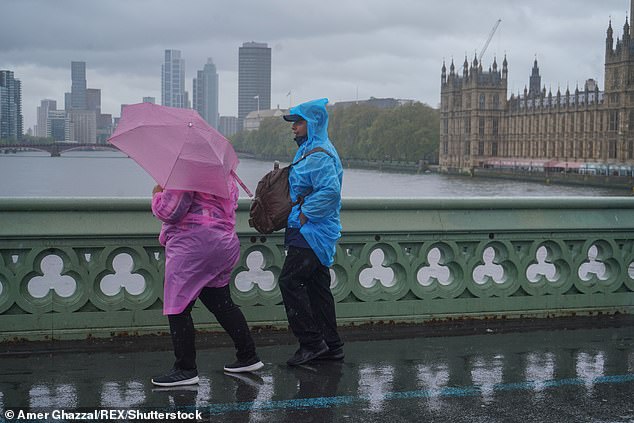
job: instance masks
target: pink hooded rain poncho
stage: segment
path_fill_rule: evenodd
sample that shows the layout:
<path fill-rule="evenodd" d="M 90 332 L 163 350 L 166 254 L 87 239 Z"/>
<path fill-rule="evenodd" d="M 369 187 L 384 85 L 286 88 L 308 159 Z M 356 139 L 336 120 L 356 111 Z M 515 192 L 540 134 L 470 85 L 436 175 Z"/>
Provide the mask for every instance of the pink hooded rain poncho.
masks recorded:
<path fill-rule="evenodd" d="M 229 284 L 232 270 L 239 258 L 240 246 L 235 228 L 238 191 L 235 183 L 232 183 L 230 199 L 224 199 L 210 194 L 188 191 L 167 190 L 154 194 L 152 201 L 152 210 L 154 215 L 164 223 L 158 240 L 165 248 L 165 268 L 164 302 L 163 315 L 179 314 L 193 301 L 197 298 L 204 287 L 218 288 Z"/>

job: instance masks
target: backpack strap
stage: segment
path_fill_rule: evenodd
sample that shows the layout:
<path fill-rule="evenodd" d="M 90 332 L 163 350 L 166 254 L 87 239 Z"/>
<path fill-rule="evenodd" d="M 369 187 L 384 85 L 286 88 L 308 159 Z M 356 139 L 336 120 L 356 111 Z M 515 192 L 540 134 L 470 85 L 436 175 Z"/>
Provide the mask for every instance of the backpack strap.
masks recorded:
<path fill-rule="evenodd" d="M 334 156 L 322 147 L 316 147 L 305 153 L 301 158 L 294 162 L 289 165 L 293 166 L 307 158 L 310 155 L 315 153 L 322 152 L 326 154 L 332 158 Z"/>

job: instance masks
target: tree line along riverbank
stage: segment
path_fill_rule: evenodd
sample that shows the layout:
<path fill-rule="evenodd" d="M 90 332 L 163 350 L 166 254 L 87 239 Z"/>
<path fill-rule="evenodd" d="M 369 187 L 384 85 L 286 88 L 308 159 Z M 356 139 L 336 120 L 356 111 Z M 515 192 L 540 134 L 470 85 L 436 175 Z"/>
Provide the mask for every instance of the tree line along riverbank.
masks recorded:
<path fill-rule="evenodd" d="M 391 109 L 381 109 L 363 104 L 329 110 L 329 135 L 343 162 L 351 167 L 390 168 L 415 171 L 421 169 L 423 164 L 437 164 L 439 140 L 439 111 L 420 102 Z M 263 119 L 258 130 L 239 132 L 230 139 L 237 151 L 251 155 L 255 158 L 291 161 L 298 146 L 293 142 L 289 124 L 280 117 Z"/>

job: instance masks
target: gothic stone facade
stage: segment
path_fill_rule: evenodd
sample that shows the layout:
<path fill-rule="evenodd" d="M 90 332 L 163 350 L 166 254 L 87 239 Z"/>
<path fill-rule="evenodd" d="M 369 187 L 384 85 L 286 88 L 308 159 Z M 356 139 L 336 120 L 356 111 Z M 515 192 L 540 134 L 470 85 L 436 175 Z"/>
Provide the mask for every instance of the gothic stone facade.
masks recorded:
<path fill-rule="evenodd" d="M 536 59 L 529 84 L 522 95 L 507 97 L 508 63 L 505 57 L 500 71 L 495 60 L 488 71 L 484 72 L 476 57 L 470 65 L 465 57 L 461 76 L 457 73 L 452 59 L 448 74 L 443 62 L 441 81 L 441 118 L 439 158 L 440 170 L 447 172 L 470 172 L 473 168 L 508 164 L 539 165 L 543 166 L 547 163 L 558 163 L 560 167 L 578 168 L 583 163 L 634 165 L 634 41 L 626 18 L 622 39 L 614 42 L 611 21 L 607 29 L 605 60 L 605 89 L 601 92 L 596 81 L 588 80 L 582 89 L 576 88 L 573 93 L 568 89 L 563 93 L 559 90 L 554 94 L 543 89 Z"/>

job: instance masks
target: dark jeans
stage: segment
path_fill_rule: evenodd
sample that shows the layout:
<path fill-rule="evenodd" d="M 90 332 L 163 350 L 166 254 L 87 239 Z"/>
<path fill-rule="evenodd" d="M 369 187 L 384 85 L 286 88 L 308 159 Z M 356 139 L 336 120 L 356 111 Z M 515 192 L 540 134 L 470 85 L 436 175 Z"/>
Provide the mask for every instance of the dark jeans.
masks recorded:
<path fill-rule="evenodd" d="M 301 346 L 311 349 L 317 347 L 324 339 L 331 350 L 341 347 L 343 344 L 338 334 L 337 329 L 334 299 L 330 290 L 330 276 L 329 269 L 320 262 L 312 249 L 299 248 L 290 246 L 279 279 L 279 283 L 289 324 L 294 334 L 298 339 Z"/>
<path fill-rule="evenodd" d="M 217 320 L 233 340 L 236 350 L 236 356 L 239 361 L 246 361 L 256 356 L 255 345 L 245 318 L 240 309 L 231 299 L 229 285 L 221 288 L 204 288 L 198 297 L 209 311 L 214 314 Z M 187 370 L 196 368 L 195 331 L 191 313 L 195 300 L 181 313 L 176 315 L 168 315 L 172 340 L 176 359 L 174 367 Z"/>

